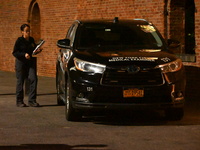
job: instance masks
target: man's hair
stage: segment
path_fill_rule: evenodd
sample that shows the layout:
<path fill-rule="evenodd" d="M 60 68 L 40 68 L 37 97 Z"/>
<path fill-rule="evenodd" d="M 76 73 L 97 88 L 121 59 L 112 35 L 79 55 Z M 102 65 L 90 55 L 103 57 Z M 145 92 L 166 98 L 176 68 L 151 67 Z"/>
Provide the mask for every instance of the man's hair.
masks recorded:
<path fill-rule="evenodd" d="M 26 27 L 30 27 L 29 28 L 31 27 L 27 24 L 23 24 L 22 26 L 21 24 L 20 30 L 23 31 L 24 31 L 25 26 Z"/>

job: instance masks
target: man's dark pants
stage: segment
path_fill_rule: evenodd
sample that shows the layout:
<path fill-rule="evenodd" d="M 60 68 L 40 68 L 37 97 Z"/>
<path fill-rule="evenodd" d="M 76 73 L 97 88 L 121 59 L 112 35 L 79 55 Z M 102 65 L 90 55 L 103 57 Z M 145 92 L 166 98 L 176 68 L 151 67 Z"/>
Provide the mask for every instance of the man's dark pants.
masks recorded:
<path fill-rule="evenodd" d="M 29 97 L 28 101 L 31 102 L 36 102 L 37 88 L 37 76 L 36 63 L 36 59 L 32 59 L 34 60 L 24 62 L 17 60 L 16 61 L 16 65 L 15 65 L 17 81 L 16 90 L 16 97 L 17 103 L 23 103 L 24 99 L 24 85 L 25 79 L 29 78 L 28 79 L 30 84 L 29 93 Z"/>

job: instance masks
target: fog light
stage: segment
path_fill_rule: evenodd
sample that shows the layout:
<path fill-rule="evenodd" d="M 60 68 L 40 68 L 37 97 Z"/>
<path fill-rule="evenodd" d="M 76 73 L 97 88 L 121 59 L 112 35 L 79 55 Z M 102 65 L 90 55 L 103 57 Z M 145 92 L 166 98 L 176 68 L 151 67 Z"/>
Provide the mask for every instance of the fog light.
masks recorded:
<path fill-rule="evenodd" d="M 174 101 L 180 101 L 184 100 L 184 97 L 182 92 L 180 91 L 176 92 L 173 92 L 172 95 L 174 99 Z"/>
<path fill-rule="evenodd" d="M 78 98 L 84 98 L 85 97 L 84 93 L 79 93 L 78 96 Z"/>
<path fill-rule="evenodd" d="M 179 92 L 178 91 L 176 95 L 178 96 L 176 97 L 183 97 L 183 93 L 180 91 Z"/>
<path fill-rule="evenodd" d="M 89 100 L 87 99 L 85 94 L 83 93 L 79 93 L 76 98 L 76 101 L 79 102 L 89 103 Z"/>

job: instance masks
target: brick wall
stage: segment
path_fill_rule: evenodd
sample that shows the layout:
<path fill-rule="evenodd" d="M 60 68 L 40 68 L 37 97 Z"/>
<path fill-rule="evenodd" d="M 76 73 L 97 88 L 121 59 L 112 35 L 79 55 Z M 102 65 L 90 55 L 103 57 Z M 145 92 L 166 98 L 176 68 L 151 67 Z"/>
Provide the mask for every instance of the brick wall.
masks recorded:
<path fill-rule="evenodd" d="M 143 18 L 148 20 L 154 23 L 158 28 L 162 34 L 164 33 L 163 16 L 163 12 L 164 2 L 159 0 L 95 0 L 47 0 L 35 0 L 38 4 L 40 11 L 40 16 L 41 22 L 40 26 L 41 30 L 40 34 L 41 38 L 46 40 L 43 52 L 38 55 L 38 75 L 45 76 L 55 76 L 55 66 L 58 50 L 56 46 L 57 40 L 65 37 L 68 28 L 72 22 L 76 19 L 83 19 L 87 18 L 91 19 L 96 18 L 112 18 L 116 16 L 120 18 Z M 5 0 L 0 2 L 0 66 L 0 70 L 10 71 L 14 71 L 14 62 L 15 60 L 11 53 L 12 53 L 13 47 L 16 40 L 21 34 L 19 28 L 23 23 L 27 23 L 28 18 L 29 14 L 29 8 L 31 0 Z"/>
<path fill-rule="evenodd" d="M 26 5 L 28 6 L 28 4 L 24 3 L 22 2 L 24 1 L 17 1 L 14 3 L 13 4 L 13 0 L 8 0 L 4 1 L 1 1 L 0 4 L 0 70 L 13 71 L 14 65 L 14 60 L 12 55 L 11 54 L 13 47 L 14 43 L 16 39 L 20 34 L 19 29 L 20 24 L 21 24 L 25 21 L 27 16 Z M 16 8 L 18 8 L 23 8 L 20 10 Z"/>
<path fill-rule="evenodd" d="M 165 35 L 166 28 L 164 12 L 164 8 L 166 0 L 58 0 L 35 0 L 35 1 L 29 0 L 5 0 L 0 2 L 0 70 L 10 71 L 14 71 L 14 62 L 15 60 L 11 53 L 12 53 L 13 47 L 16 40 L 21 34 L 19 28 L 23 23 L 27 23 L 29 19 L 29 14 L 30 6 L 31 2 L 37 2 L 39 7 L 40 13 L 40 30 L 40 37 L 46 41 L 43 52 L 38 55 L 38 75 L 45 76 L 55 76 L 55 66 L 58 50 L 56 46 L 57 40 L 65 37 L 68 28 L 72 22 L 76 19 L 83 19 L 90 18 L 88 19 L 99 18 L 109 18 L 111 19 L 116 16 L 120 18 L 143 18 L 148 20 L 154 23 L 163 35 L 167 36 Z M 200 5 L 200 0 L 195 0 L 196 13 L 195 14 L 195 20 L 196 28 L 195 26 L 196 40 L 196 63 L 185 63 L 185 65 L 190 66 L 200 66 L 200 50 L 199 46 L 200 42 L 200 15 L 199 11 Z M 180 10 L 182 9 L 180 3 Z"/>
<path fill-rule="evenodd" d="M 199 67 L 200 67 L 200 11 L 199 13 L 200 7 L 200 0 L 195 0 L 196 13 L 195 14 L 195 32 L 196 46 L 196 51 L 195 49 L 196 53 L 196 62 L 195 64 L 191 64 L 196 66 Z"/>

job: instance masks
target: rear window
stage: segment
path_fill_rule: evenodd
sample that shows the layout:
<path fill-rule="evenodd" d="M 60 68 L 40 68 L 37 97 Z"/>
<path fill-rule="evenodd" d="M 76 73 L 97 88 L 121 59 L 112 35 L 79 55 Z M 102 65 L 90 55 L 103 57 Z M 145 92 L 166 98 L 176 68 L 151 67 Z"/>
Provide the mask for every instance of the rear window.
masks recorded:
<path fill-rule="evenodd" d="M 148 49 L 155 48 L 160 48 L 164 45 L 156 30 L 152 25 L 129 24 L 124 25 L 122 24 L 109 24 L 91 23 L 89 24 L 85 24 L 81 27 L 80 31 L 80 35 L 78 39 L 79 41 L 78 47 L 95 47 L 112 46 L 138 48 L 150 48 Z"/>

